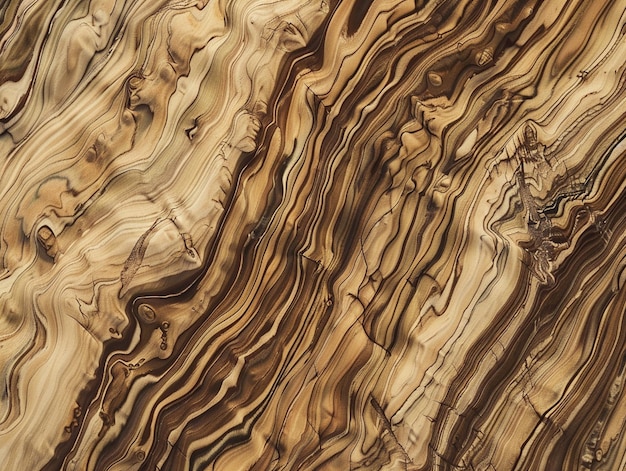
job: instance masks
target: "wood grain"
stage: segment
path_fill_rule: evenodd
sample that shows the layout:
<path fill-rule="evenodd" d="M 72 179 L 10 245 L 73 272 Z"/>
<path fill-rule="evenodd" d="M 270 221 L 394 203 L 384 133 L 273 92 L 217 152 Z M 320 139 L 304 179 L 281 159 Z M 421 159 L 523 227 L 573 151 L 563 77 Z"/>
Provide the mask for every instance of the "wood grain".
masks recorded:
<path fill-rule="evenodd" d="M 623 0 L 353 1 L 331 0 L 7 0 L 0 5 L 0 463 L 5 470 L 625 470 L 626 466 L 626 6 Z"/>

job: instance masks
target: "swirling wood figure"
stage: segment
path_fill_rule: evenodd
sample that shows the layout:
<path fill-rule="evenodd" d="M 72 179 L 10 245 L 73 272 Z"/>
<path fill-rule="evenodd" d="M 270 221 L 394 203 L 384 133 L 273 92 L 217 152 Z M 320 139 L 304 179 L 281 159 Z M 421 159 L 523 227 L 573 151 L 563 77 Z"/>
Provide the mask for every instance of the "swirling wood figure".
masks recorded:
<path fill-rule="evenodd" d="M 493 0 L 380 0 L 6 0 L 0 4 L 0 469 L 89 471 L 166 470 L 447 470 L 626 470 L 626 5 L 623 1 Z"/>

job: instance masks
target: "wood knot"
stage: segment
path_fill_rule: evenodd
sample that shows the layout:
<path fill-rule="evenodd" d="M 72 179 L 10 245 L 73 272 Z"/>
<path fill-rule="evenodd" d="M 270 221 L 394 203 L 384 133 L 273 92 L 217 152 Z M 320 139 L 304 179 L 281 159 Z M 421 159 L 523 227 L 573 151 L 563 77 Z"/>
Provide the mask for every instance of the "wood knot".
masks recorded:
<path fill-rule="evenodd" d="M 37 240 L 40 245 L 46 253 L 50 258 L 54 259 L 58 251 L 58 247 L 57 243 L 56 236 L 50 227 L 45 225 L 38 230 L 37 235 Z"/>
<path fill-rule="evenodd" d="M 138 308 L 138 314 L 142 320 L 149 322 L 153 322 L 156 318 L 156 314 L 152 307 L 146 304 L 141 304 Z"/>

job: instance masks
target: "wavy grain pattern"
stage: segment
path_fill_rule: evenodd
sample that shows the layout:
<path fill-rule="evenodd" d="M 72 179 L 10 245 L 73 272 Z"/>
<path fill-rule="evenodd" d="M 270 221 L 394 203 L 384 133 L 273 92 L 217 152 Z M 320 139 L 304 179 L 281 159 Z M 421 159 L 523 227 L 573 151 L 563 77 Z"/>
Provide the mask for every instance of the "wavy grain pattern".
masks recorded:
<path fill-rule="evenodd" d="M 626 467 L 626 3 L 608 0 L 368 1 L 318 0 L 7 0 L 0 3 L 0 462 L 6 470 L 621 470 Z"/>

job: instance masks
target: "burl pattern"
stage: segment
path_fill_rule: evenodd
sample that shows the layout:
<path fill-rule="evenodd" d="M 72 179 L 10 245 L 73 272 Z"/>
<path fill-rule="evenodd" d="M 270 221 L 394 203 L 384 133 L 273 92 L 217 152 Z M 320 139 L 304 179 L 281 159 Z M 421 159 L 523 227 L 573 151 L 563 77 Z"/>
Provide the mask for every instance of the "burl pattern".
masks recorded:
<path fill-rule="evenodd" d="M 277 0 L 2 0 L 0 7 L 0 464 L 1 470 L 485 470 L 625 470 L 626 460 L 626 6 L 625 0 Z"/>

